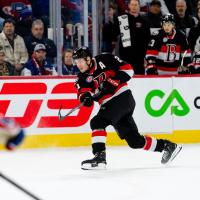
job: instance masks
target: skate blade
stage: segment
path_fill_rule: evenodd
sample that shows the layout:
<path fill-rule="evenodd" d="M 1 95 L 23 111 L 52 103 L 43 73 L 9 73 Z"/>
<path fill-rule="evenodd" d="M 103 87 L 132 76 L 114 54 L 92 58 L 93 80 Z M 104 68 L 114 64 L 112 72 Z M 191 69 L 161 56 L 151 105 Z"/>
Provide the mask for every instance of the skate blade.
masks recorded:
<path fill-rule="evenodd" d="M 177 146 L 177 147 L 173 153 L 170 159 L 170 162 L 174 160 L 174 159 L 179 153 L 182 149 L 182 146 L 178 145 Z"/>
<path fill-rule="evenodd" d="M 95 167 L 90 164 L 85 164 L 81 166 L 81 169 L 86 170 L 105 170 L 106 168 L 106 164 L 102 163 L 98 164 L 98 166 L 95 166 Z"/>
<path fill-rule="evenodd" d="M 174 160 L 174 159 L 179 153 L 182 149 L 182 146 L 181 145 L 177 145 L 176 149 L 174 151 L 171 156 L 172 157 L 168 160 L 169 161 L 165 163 L 161 163 L 166 165 L 170 163 Z"/>

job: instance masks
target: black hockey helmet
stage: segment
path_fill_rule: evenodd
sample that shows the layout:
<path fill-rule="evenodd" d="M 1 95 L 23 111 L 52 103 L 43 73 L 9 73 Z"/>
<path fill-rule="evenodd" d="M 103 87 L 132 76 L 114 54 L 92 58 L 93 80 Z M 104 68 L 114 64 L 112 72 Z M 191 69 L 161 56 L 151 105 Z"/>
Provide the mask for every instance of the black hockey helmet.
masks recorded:
<path fill-rule="evenodd" d="M 162 27 L 164 23 L 169 22 L 175 25 L 175 22 L 174 15 L 169 13 L 169 14 L 164 15 L 161 19 L 161 25 Z"/>
<path fill-rule="evenodd" d="M 92 58 L 92 55 L 88 47 L 84 46 L 83 46 L 81 47 L 80 47 L 74 50 L 73 53 L 73 59 L 85 58 L 89 57 Z"/>

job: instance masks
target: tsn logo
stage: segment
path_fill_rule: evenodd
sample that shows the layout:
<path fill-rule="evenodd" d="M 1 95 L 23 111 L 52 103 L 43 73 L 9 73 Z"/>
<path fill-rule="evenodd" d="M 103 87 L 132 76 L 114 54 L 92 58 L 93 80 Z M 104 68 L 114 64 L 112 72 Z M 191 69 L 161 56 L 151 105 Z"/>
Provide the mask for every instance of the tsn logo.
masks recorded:
<path fill-rule="evenodd" d="M 59 121 L 57 114 L 61 105 L 63 110 L 63 115 L 67 111 L 63 109 L 72 109 L 80 103 L 77 99 L 77 95 L 76 90 L 74 86 L 74 82 L 61 82 L 52 83 L 53 80 L 50 79 L 47 83 L 39 80 L 36 82 L 21 82 L 13 80 L 10 82 L 2 82 L 0 90 L 0 111 L 4 116 L 9 117 L 13 117 L 20 123 L 23 128 L 27 128 L 31 126 L 35 123 L 37 128 L 51 128 L 78 127 L 83 125 L 87 123 L 89 119 L 93 109 L 93 107 L 90 108 L 82 106 L 75 115 L 66 117 L 63 121 Z"/>

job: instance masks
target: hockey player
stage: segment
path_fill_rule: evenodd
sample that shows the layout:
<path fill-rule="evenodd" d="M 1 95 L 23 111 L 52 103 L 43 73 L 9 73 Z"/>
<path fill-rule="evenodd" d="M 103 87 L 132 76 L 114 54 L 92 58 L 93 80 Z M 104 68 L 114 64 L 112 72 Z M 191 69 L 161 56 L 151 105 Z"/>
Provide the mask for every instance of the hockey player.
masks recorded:
<path fill-rule="evenodd" d="M 75 50 L 74 49 L 73 58 L 80 71 L 76 82 L 76 86 L 78 90 L 78 96 L 81 102 L 84 102 L 84 105 L 89 107 L 93 105 L 93 101 L 97 101 L 100 105 L 100 109 L 96 116 L 92 117 L 90 124 L 92 131 L 92 147 L 94 158 L 81 162 L 81 169 L 99 169 L 106 167 L 106 148 L 105 146 L 107 133 L 106 132 L 106 126 L 112 125 L 115 129 L 121 139 L 125 139 L 129 146 L 134 149 L 138 148 L 148 150 L 160 152 L 164 152 L 162 158 L 161 162 L 165 164 L 174 158 L 178 153 L 182 147 L 167 140 L 159 139 L 155 139 L 149 136 L 143 136 L 139 134 L 137 127 L 132 116 L 135 106 L 135 102 L 131 92 L 126 83 L 133 77 L 133 70 L 131 65 L 126 63 L 116 56 L 109 54 L 102 54 L 98 55 L 93 58 L 88 48 L 86 47 L 82 47 Z"/>
<path fill-rule="evenodd" d="M 0 143 L 4 145 L 7 150 L 14 150 L 23 142 L 25 135 L 24 131 L 16 121 L 12 118 L 7 118 L 0 115 Z"/>
<path fill-rule="evenodd" d="M 200 74 L 200 35 L 197 39 L 196 37 L 196 44 L 194 45 L 194 49 L 192 63 L 189 64 L 189 67 L 191 74 Z M 200 24 L 199 27 L 200 29 Z"/>
<path fill-rule="evenodd" d="M 158 31 L 153 33 L 152 37 L 148 46 L 148 47 L 146 55 L 147 64 L 146 69 L 146 74 L 170 74 L 187 73 L 187 66 L 191 61 L 191 52 L 185 35 L 181 32 L 180 31 L 175 29 L 175 24 L 174 17 L 172 14 L 168 14 L 163 17 L 161 21 L 162 29 Z"/>

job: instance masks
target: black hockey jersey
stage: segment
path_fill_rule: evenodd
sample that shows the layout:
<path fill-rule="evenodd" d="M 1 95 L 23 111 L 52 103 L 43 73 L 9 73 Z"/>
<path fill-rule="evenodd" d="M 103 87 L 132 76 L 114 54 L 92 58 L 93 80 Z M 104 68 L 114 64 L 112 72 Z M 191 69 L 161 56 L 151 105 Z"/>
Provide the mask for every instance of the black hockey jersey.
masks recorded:
<path fill-rule="evenodd" d="M 78 90 L 78 96 L 80 99 L 80 96 L 86 92 L 92 92 L 95 96 L 94 100 L 98 102 L 100 103 L 98 104 L 103 104 L 107 102 L 114 97 L 117 96 L 127 90 L 128 90 L 127 83 L 128 80 L 130 80 L 134 73 L 131 65 L 123 61 L 118 57 L 111 54 L 102 54 L 95 56 L 92 60 L 92 66 L 88 72 L 80 73 L 79 73 L 75 84 Z M 108 77 L 112 79 L 109 80 L 113 81 L 114 84 L 117 83 L 117 85 L 114 85 L 114 90 L 109 87 L 104 87 L 112 82 L 108 82 Z"/>
<path fill-rule="evenodd" d="M 191 51 L 188 44 L 186 37 L 183 33 L 179 31 L 174 29 L 173 34 L 169 36 L 162 30 L 160 30 L 154 33 L 153 34 L 149 44 L 148 47 L 146 55 L 147 65 L 146 69 L 154 67 L 157 68 L 159 74 L 163 74 L 171 72 L 172 73 L 177 73 L 177 68 L 181 65 L 187 66 L 191 61 Z M 182 57 L 183 59 L 184 57 L 183 62 L 182 61 Z"/>
<path fill-rule="evenodd" d="M 191 67 L 191 72 L 194 73 L 200 73 L 200 51 L 199 51 L 197 52 L 196 52 L 193 58 L 192 63 L 189 64 L 190 69 Z"/>

